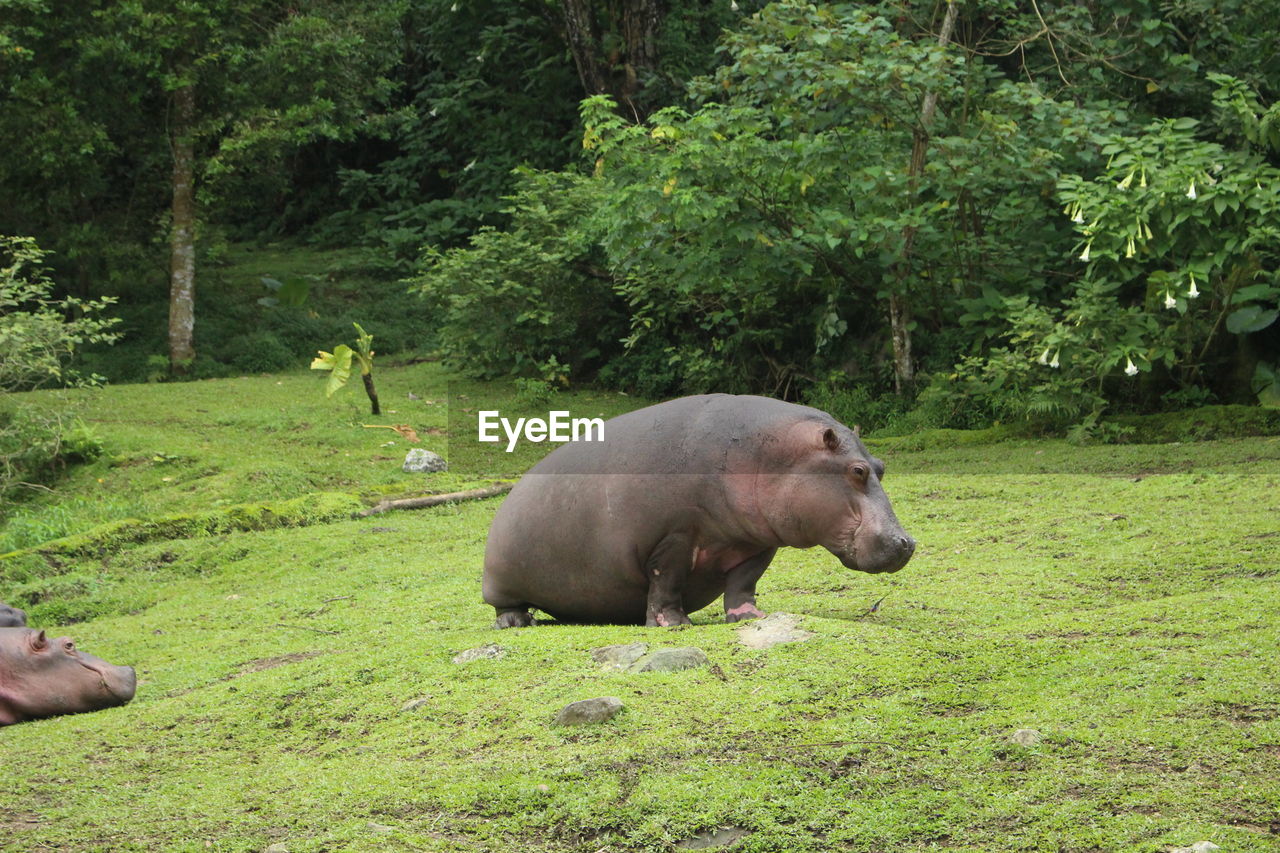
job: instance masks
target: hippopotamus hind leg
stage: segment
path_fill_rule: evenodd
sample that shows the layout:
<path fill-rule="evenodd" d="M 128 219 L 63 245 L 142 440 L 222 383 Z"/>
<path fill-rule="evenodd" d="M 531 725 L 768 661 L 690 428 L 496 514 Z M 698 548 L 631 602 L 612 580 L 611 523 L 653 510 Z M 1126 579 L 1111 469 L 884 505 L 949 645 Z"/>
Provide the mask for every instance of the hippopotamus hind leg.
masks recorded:
<path fill-rule="evenodd" d="M 662 538 L 645 563 L 645 572 L 649 579 L 646 613 L 646 625 L 668 627 L 690 624 L 683 602 L 685 584 L 693 563 L 693 538 L 686 533 L 674 533 Z"/>
<path fill-rule="evenodd" d="M 755 585 L 771 562 L 778 549 L 773 548 L 751 557 L 728 571 L 723 599 L 727 622 L 731 623 L 766 615 L 756 607 L 755 596 Z"/>
<path fill-rule="evenodd" d="M 497 612 L 497 617 L 494 628 L 526 627 L 533 625 L 534 620 L 527 606 L 522 608 L 494 608 Z"/>

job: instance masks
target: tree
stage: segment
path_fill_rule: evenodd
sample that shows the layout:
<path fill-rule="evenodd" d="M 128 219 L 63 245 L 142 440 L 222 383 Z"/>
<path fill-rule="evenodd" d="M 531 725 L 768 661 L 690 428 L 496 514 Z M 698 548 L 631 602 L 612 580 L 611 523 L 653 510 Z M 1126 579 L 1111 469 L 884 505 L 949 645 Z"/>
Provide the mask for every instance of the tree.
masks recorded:
<path fill-rule="evenodd" d="M 177 5 L 135 0 L 123 3 L 70 4 L 49 22 L 40 17 L 37 3 L 23 3 L 29 24 L 14 31 L 38 45 L 30 64 L 40 85 L 14 78 L 25 99 L 17 116 L 38 126 L 46 112 L 59 117 L 64 126 L 114 154 L 138 147 L 152 154 L 138 164 L 144 170 L 158 170 L 167 158 L 170 295 L 169 354 L 172 372 L 182 374 L 194 357 L 196 250 L 200 224 L 199 206 L 218 206 L 222 186 L 245 192 L 240 175 L 247 169 L 268 178 L 285 153 L 318 139 L 342 140 L 370 130 L 391 89 L 385 73 L 398 57 L 394 37 L 401 4 L 331 2 L 327 0 L 287 3 L 276 0 L 190 0 Z M 48 158 L 57 141 L 44 136 L 22 154 L 29 160 Z M 76 96 L 79 88 L 89 88 L 90 98 Z M 107 170 L 101 170 L 101 181 L 115 180 Z M 37 171 L 29 166 L 19 172 L 24 177 Z M 19 158 L 11 154 L 0 159 L 12 163 Z"/>
<path fill-rule="evenodd" d="M 92 384 L 94 377 L 80 377 L 66 368 L 77 347 L 84 343 L 113 341 L 115 320 L 102 315 L 112 300 L 83 300 L 55 297 L 44 263 L 46 255 L 31 238 L 0 236 L 0 497 L 32 471 L 57 459 L 62 453 L 70 408 L 56 401 L 13 403 L 8 392 L 45 386 Z"/>

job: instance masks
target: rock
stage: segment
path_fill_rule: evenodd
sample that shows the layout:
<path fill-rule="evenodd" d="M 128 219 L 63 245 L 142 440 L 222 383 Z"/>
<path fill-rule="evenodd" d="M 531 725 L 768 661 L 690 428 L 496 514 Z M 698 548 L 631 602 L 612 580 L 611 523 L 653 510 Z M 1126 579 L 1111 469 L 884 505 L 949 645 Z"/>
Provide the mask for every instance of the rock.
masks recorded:
<path fill-rule="evenodd" d="M 392 833 L 396 831 L 395 827 L 378 823 L 370 820 L 367 825 L 370 831 L 383 835 Z"/>
<path fill-rule="evenodd" d="M 1213 851 L 1221 849 L 1218 845 L 1208 841 L 1199 841 L 1187 847 L 1170 848 L 1170 853 L 1210 853 Z"/>
<path fill-rule="evenodd" d="M 645 672 L 668 672 L 694 668 L 708 665 L 709 661 L 705 653 L 701 649 L 690 647 L 659 649 L 649 654 L 647 643 L 634 643 L 633 644 L 609 646 L 591 649 L 592 658 L 609 670 L 617 670 L 634 673 Z"/>
<path fill-rule="evenodd" d="M 695 668 L 705 666 L 710 662 L 703 650 L 693 647 L 659 649 L 646 657 L 641 658 L 628 667 L 629 672 L 669 672 Z"/>
<path fill-rule="evenodd" d="M 647 643 L 633 643 L 624 645 L 615 645 L 596 648 L 591 650 L 590 654 L 597 663 L 604 664 L 607 669 L 626 670 L 646 653 L 648 649 Z"/>
<path fill-rule="evenodd" d="M 739 642 L 752 649 L 767 649 L 779 644 L 804 641 L 814 637 L 814 633 L 799 628 L 799 618 L 793 615 L 784 613 L 774 613 L 758 620 L 750 622 L 737 629 Z"/>
<path fill-rule="evenodd" d="M 750 834 L 748 830 L 738 827 L 729 827 L 720 830 L 705 832 L 686 840 L 675 843 L 675 847 L 679 849 L 707 849 L 727 846 Z"/>
<path fill-rule="evenodd" d="M 466 650 L 456 655 L 453 659 L 454 664 L 463 664 L 482 659 L 500 659 L 505 656 L 507 650 L 499 645 L 490 643 L 479 647 Z"/>
<path fill-rule="evenodd" d="M 1011 734 L 1009 740 L 1013 743 L 1025 747 L 1030 747 L 1038 744 L 1044 738 L 1038 730 L 1026 728 L 1022 728 L 1015 731 Z"/>
<path fill-rule="evenodd" d="M 263 853 L 289 853 L 287 845 L 283 843 L 274 843 L 264 849 Z"/>
<path fill-rule="evenodd" d="M 428 705 L 430 701 L 430 697 L 421 697 L 406 702 L 400 709 L 401 713 L 416 711 Z"/>
<path fill-rule="evenodd" d="M 602 723 L 611 719 L 622 710 L 623 704 L 620 699 L 613 697 L 599 697 L 571 703 L 559 711 L 555 719 L 555 724 L 564 726 Z"/>
<path fill-rule="evenodd" d="M 406 473 L 430 473 L 447 471 L 447 463 L 442 457 L 435 453 L 421 448 L 413 448 L 408 451 L 401 469 Z"/>

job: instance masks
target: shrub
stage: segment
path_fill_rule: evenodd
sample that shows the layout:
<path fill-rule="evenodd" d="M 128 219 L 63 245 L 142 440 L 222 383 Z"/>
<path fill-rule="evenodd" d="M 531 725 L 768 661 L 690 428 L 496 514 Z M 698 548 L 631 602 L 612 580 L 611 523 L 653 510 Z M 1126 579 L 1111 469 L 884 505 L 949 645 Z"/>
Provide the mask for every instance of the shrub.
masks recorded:
<path fill-rule="evenodd" d="M 15 399 L 10 392 L 48 385 L 89 385 L 99 378 L 80 376 L 66 368 L 79 344 L 114 341 L 114 320 L 100 316 L 112 299 L 91 301 L 54 297 L 52 284 L 43 267 L 46 254 L 29 238 L 0 236 L 0 497 L 25 480 L 43 478 L 60 467 L 95 457 L 102 448 L 94 435 L 75 419 L 71 404 L 64 397 L 53 397 L 40 404 Z"/>

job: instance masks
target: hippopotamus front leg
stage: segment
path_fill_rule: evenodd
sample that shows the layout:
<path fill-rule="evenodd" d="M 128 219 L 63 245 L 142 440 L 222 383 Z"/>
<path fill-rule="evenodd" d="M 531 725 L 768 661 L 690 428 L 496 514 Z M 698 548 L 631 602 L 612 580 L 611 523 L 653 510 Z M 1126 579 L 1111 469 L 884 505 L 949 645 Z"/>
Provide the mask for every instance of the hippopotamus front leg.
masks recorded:
<path fill-rule="evenodd" d="M 646 613 L 646 626 L 669 627 L 690 624 L 683 602 L 684 589 L 694 558 L 693 538 L 688 533 L 672 533 L 663 538 L 651 553 L 644 567 L 649 580 Z"/>
<path fill-rule="evenodd" d="M 723 598 L 726 622 L 731 623 L 747 619 L 763 617 L 765 614 L 756 607 L 755 596 L 755 585 L 770 564 L 777 551 L 775 547 L 747 559 L 727 572 L 725 592 Z"/>

